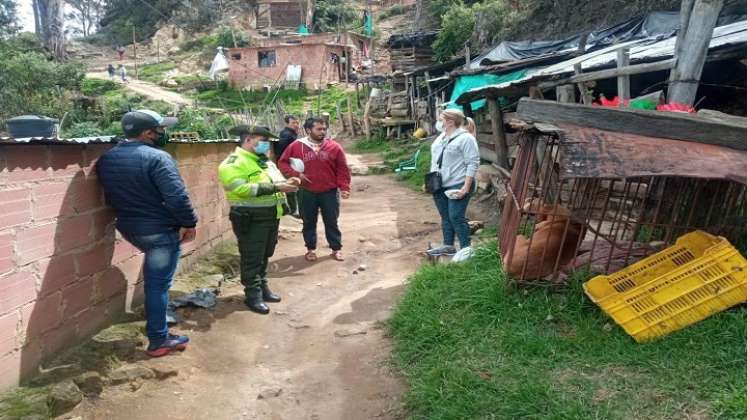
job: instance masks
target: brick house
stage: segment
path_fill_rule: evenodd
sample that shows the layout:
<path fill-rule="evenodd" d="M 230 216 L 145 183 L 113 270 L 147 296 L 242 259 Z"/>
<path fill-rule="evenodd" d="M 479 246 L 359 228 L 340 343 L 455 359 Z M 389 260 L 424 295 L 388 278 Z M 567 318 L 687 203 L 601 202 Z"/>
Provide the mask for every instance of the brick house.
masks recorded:
<path fill-rule="evenodd" d="M 344 82 L 349 78 L 351 67 L 356 67 L 367 54 L 371 39 L 364 36 L 352 33 L 323 33 L 304 36 L 294 36 L 260 41 L 259 45 L 251 47 L 229 49 L 229 80 L 232 86 L 239 88 L 271 85 L 293 79 L 292 74 L 300 75 L 300 83 L 306 87 L 315 89 L 331 82 Z"/>

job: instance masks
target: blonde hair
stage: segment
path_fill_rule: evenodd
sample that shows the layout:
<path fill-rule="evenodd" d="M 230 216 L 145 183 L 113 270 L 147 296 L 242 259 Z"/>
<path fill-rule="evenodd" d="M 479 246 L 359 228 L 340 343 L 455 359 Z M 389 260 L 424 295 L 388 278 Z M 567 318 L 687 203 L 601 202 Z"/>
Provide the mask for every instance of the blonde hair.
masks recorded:
<path fill-rule="evenodd" d="M 469 117 L 466 117 L 466 122 L 465 127 L 466 131 L 473 135 L 474 136 L 476 136 L 476 125 L 473 119 Z"/>
<path fill-rule="evenodd" d="M 441 118 L 448 119 L 454 122 L 456 127 L 460 127 L 464 124 L 465 120 L 465 115 L 460 110 L 454 109 L 447 109 L 441 112 Z"/>

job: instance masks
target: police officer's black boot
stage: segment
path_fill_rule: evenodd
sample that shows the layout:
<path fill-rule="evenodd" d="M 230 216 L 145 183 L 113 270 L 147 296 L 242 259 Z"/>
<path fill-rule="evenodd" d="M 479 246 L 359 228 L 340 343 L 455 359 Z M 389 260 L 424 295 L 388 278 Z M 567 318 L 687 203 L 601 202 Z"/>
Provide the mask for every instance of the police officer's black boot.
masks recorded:
<path fill-rule="evenodd" d="M 261 288 L 263 301 L 265 302 L 276 303 L 281 301 L 281 297 L 278 295 L 273 293 L 269 288 L 267 280 L 263 279 L 260 286 Z"/>
<path fill-rule="evenodd" d="M 268 314 L 270 311 L 269 307 L 264 303 L 261 289 L 258 285 L 254 287 L 246 287 L 245 290 L 246 300 L 245 298 L 245 303 L 251 311 L 261 314 Z"/>

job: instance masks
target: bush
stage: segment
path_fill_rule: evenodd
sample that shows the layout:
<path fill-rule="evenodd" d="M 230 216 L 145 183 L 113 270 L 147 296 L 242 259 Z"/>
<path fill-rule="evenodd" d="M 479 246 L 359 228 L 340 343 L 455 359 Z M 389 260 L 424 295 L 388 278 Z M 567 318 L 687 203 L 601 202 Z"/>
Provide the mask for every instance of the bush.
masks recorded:
<path fill-rule="evenodd" d="M 111 91 L 118 89 L 118 87 L 116 83 L 110 80 L 98 79 L 91 79 L 87 78 L 81 81 L 80 90 L 84 95 L 91 96 L 99 96 Z"/>
<path fill-rule="evenodd" d="M 447 61 L 456 53 L 462 49 L 464 45 L 471 37 L 475 26 L 475 15 L 470 7 L 463 4 L 457 4 L 449 9 L 443 17 L 441 30 L 432 46 L 435 58 L 439 61 Z"/>
<path fill-rule="evenodd" d="M 233 119 L 229 115 L 220 113 L 214 114 L 208 112 L 204 110 L 193 108 L 186 108 L 178 114 L 179 123 L 171 130 L 174 131 L 197 132 L 202 139 L 211 139 L 224 138 L 228 137 L 227 130 L 234 125 Z"/>
<path fill-rule="evenodd" d="M 389 18 L 395 16 L 401 15 L 406 13 L 407 9 L 406 7 L 399 5 L 394 5 L 389 8 L 384 10 L 379 13 L 378 20 L 384 20 Z"/>
<path fill-rule="evenodd" d="M 99 136 L 103 135 L 103 130 L 95 122 L 89 121 L 84 122 L 76 123 L 69 128 L 62 130 L 62 137 L 70 138 L 87 137 Z"/>

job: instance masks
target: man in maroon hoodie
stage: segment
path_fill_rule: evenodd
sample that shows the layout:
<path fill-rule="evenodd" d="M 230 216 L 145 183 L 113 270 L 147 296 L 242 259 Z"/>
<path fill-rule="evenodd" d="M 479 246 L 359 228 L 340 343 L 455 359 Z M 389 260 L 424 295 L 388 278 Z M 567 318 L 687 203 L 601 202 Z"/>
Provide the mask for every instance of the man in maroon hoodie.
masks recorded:
<path fill-rule="evenodd" d="M 281 171 L 287 177 L 293 176 L 302 179 L 301 188 L 298 192 L 299 208 L 303 222 L 303 234 L 307 252 L 305 257 L 307 261 L 315 261 L 317 244 L 317 223 L 320 210 L 325 228 L 326 238 L 333 252 L 332 257 L 338 261 L 343 261 L 341 235 L 338 225 L 340 206 L 340 195 L 344 200 L 350 197 L 351 176 L 342 147 L 332 139 L 326 137 L 327 126 L 322 118 L 308 118 L 303 126 L 308 137 L 300 138 L 287 147 L 277 163 Z M 304 172 L 299 174 L 291 166 L 291 158 L 303 160 Z"/>

